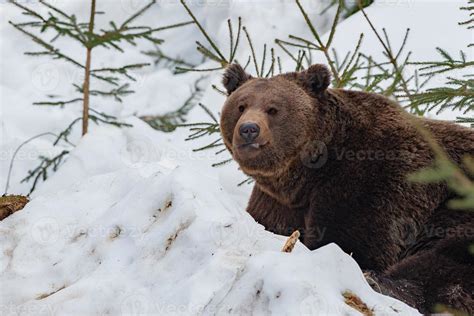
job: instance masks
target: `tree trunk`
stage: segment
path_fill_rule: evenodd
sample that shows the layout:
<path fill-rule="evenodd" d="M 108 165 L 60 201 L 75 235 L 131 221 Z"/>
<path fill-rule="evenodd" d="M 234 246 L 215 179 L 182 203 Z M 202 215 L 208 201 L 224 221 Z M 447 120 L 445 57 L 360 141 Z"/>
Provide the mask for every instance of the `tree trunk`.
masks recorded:
<path fill-rule="evenodd" d="M 82 135 L 85 135 L 88 131 L 89 112 L 90 96 L 90 83 L 91 61 L 91 55 L 92 47 L 87 47 L 87 52 L 85 68 L 85 75 L 83 87 L 83 106 L 82 129 Z M 93 33 L 95 14 L 96 0 L 91 0 L 91 8 L 89 26 L 89 33 L 90 37 Z"/>

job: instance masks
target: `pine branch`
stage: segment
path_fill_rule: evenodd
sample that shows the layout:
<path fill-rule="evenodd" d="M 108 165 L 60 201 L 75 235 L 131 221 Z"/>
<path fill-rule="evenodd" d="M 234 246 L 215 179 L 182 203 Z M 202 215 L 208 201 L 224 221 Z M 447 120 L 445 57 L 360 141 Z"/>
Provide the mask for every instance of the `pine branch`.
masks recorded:
<path fill-rule="evenodd" d="M 74 16 L 67 15 L 63 12 L 56 8 L 43 1 L 40 1 L 41 4 L 49 8 L 54 12 L 60 13 L 60 15 L 66 18 L 68 22 L 60 21 L 59 18 L 50 12 L 49 14 L 49 18 L 46 18 L 36 12 L 21 4 L 13 0 L 9 0 L 10 3 L 16 6 L 24 11 L 24 14 L 32 17 L 36 19 L 37 21 L 28 22 L 19 24 L 16 25 L 22 28 L 27 27 L 31 27 L 40 28 L 41 33 L 42 33 L 49 29 L 53 29 L 57 34 L 55 38 L 62 36 L 67 36 L 83 44 L 85 43 L 85 35 L 77 23 Z"/>
<path fill-rule="evenodd" d="M 278 39 L 275 39 L 275 43 L 292 59 L 295 63 L 297 63 L 297 59 L 284 45 L 285 43 L 289 45 L 291 45 L 292 44 Z M 280 70 L 281 68 L 281 63 L 280 65 Z M 280 72 L 281 74 L 281 71 Z"/>
<path fill-rule="evenodd" d="M 231 158 L 229 159 L 227 159 L 217 163 L 212 164 L 212 167 L 218 167 L 223 166 L 231 162 L 232 161 L 234 160 Z"/>
<path fill-rule="evenodd" d="M 117 68 L 103 68 L 91 70 L 91 74 L 100 73 L 104 73 L 102 72 L 108 73 L 119 74 L 124 76 L 132 81 L 136 81 L 136 79 L 132 76 L 129 73 L 130 70 L 134 70 L 143 68 L 143 67 L 151 65 L 148 63 L 140 63 L 138 64 L 132 64 L 124 66 Z M 114 77 L 110 77 L 113 78 L 118 81 L 118 78 Z"/>
<path fill-rule="evenodd" d="M 120 28 L 121 29 L 125 29 L 129 24 L 135 20 L 145 12 L 154 4 L 156 3 L 156 0 L 151 0 L 149 3 L 142 8 L 138 10 L 138 11 L 123 22 Z"/>
<path fill-rule="evenodd" d="M 333 60 L 329 57 L 329 46 L 323 43 L 317 30 L 312 23 L 308 15 L 302 6 L 299 0 L 295 0 L 310 30 L 314 37 L 317 42 L 318 46 L 317 48 L 322 51 L 327 61 L 333 75 L 334 80 L 336 88 L 341 86 L 341 81 Z M 336 25 L 338 22 L 340 12 L 340 8 L 342 5 L 342 1 L 340 0 L 338 5 L 338 9 L 329 35 L 330 42 L 328 39 L 328 43 L 331 44 L 331 43 L 336 31 Z"/>
<path fill-rule="evenodd" d="M 141 52 L 145 55 L 153 58 L 155 66 L 162 64 L 166 67 L 171 68 L 175 68 L 180 66 L 184 66 L 190 68 L 197 66 L 193 64 L 186 61 L 178 56 L 179 57 L 171 57 L 167 55 L 156 45 L 155 44 L 155 49 L 152 51 L 147 51 Z M 176 72 L 174 73 L 179 73 L 176 69 L 172 69 Z"/>
<path fill-rule="evenodd" d="M 423 72 L 420 76 L 429 76 L 448 72 L 466 68 L 474 66 L 474 61 L 467 61 L 465 53 L 462 51 L 460 51 L 460 59 L 455 59 L 449 55 L 446 51 L 441 48 L 437 47 L 436 49 L 440 55 L 444 60 L 440 61 L 414 62 L 410 63 L 411 64 L 421 66 L 423 66 L 418 69 Z"/>
<path fill-rule="evenodd" d="M 62 140 L 63 140 L 69 143 L 69 141 L 68 136 L 72 133 L 74 125 L 78 122 L 82 120 L 82 117 L 78 117 L 71 122 L 57 137 L 53 143 L 53 146 L 55 146 Z"/>
<path fill-rule="evenodd" d="M 393 53 L 388 36 L 385 29 L 382 30 L 387 41 L 384 41 L 368 16 L 359 0 L 359 6 L 360 10 L 368 23 L 373 32 L 384 49 L 384 53 L 392 65 L 394 69 L 396 76 L 396 80 L 401 82 L 401 86 L 404 91 L 407 98 L 412 102 L 412 98 L 410 90 L 408 87 L 408 83 L 403 74 L 403 66 L 401 67 L 398 62 L 397 57 L 400 55 L 406 44 L 408 35 L 410 31 L 410 28 L 406 31 L 403 42 L 399 50 L 396 54 Z M 419 109 L 417 104 L 412 104 L 412 108 L 413 108 L 416 114 L 421 115 L 424 113 Z"/>
<path fill-rule="evenodd" d="M 167 132 L 171 132 L 186 122 L 186 117 L 190 110 L 193 109 L 196 104 L 198 99 L 202 96 L 203 90 L 199 85 L 200 83 L 205 77 L 200 77 L 194 84 L 191 90 L 191 94 L 186 100 L 183 105 L 176 110 L 162 115 L 149 116 L 145 116 L 139 117 L 147 123 L 153 128 L 162 131 Z"/>
<path fill-rule="evenodd" d="M 223 55 L 215 43 L 210 37 L 194 15 L 187 5 L 184 0 L 180 0 L 181 3 L 194 22 L 197 26 L 201 32 L 213 49 L 216 54 L 220 58 L 221 66 L 225 66 L 230 63 L 229 62 Z"/>
<path fill-rule="evenodd" d="M 468 124 L 470 124 L 471 128 L 474 128 L 474 117 L 457 117 L 456 120 L 457 123 Z"/>
<path fill-rule="evenodd" d="M 103 113 L 95 111 L 95 113 L 99 113 L 99 115 L 90 114 L 89 117 L 91 121 L 98 125 L 100 124 L 100 123 L 114 126 L 119 128 L 126 127 L 130 127 L 134 126 L 128 123 L 118 121 L 114 119 L 110 119 L 103 115 Z"/>
<path fill-rule="evenodd" d="M 214 149 L 212 148 L 220 147 L 224 146 L 224 145 L 221 138 L 219 138 L 208 144 L 204 146 L 192 150 L 195 152 L 201 151 L 209 149 Z"/>
<path fill-rule="evenodd" d="M 210 86 L 220 94 L 227 97 L 228 96 L 227 92 L 219 88 L 215 85 L 214 84 Z"/>
<path fill-rule="evenodd" d="M 53 133 L 49 132 L 45 132 L 47 133 L 42 133 L 34 136 L 22 142 L 15 150 L 10 161 L 5 187 L 4 194 L 5 197 L 8 193 L 9 186 L 11 177 L 11 173 L 13 169 L 15 159 L 18 153 L 25 145 L 38 138 L 45 136 L 52 136 L 57 137 L 57 135 Z"/>
<path fill-rule="evenodd" d="M 237 34 L 234 41 L 234 31 L 231 19 L 227 19 L 229 38 L 229 57 L 225 58 L 221 50 L 201 24 L 188 6 L 184 0 L 180 0 L 182 5 L 210 46 L 210 49 L 205 46 L 200 42 L 196 41 L 197 46 L 196 49 L 205 57 L 217 62 L 221 66 L 204 69 L 199 69 L 187 67 L 177 67 L 177 71 L 180 73 L 190 71 L 211 71 L 223 69 L 229 64 L 235 61 L 236 52 L 240 42 L 240 37 L 242 28 L 241 17 L 238 18 L 237 30 Z"/>
<path fill-rule="evenodd" d="M 81 98 L 76 98 L 74 99 L 73 99 L 65 101 L 57 101 L 53 102 L 53 101 L 34 102 L 33 105 L 44 106 L 57 106 L 64 107 L 65 105 L 79 102 L 84 100 Z"/>
<path fill-rule="evenodd" d="M 251 50 L 251 55 L 255 68 L 256 73 L 258 77 L 262 77 L 261 76 L 256 58 L 255 50 L 254 49 L 253 44 L 245 26 L 244 25 L 243 30 L 246 36 L 249 46 Z"/>
<path fill-rule="evenodd" d="M 289 46 L 294 47 L 300 49 L 308 49 L 312 50 L 321 51 L 321 48 L 318 46 L 314 46 L 314 43 L 312 43 L 306 40 L 296 36 L 289 34 L 289 38 L 299 41 L 303 42 L 303 44 L 300 44 L 287 41 L 279 39 L 276 39 L 275 42 L 280 44 Z"/>
<path fill-rule="evenodd" d="M 9 24 L 10 24 L 18 30 L 29 37 L 35 42 L 41 46 L 46 49 L 46 52 L 41 52 L 40 54 L 48 54 L 53 56 L 53 58 L 57 59 L 61 59 L 66 61 L 78 67 L 83 68 L 84 68 L 84 66 L 75 60 L 65 55 L 58 49 L 42 40 L 42 39 L 30 32 L 25 30 L 20 24 L 16 24 L 10 21 L 9 20 Z M 37 54 L 39 53 L 28 53 L 31 54 Z"/>
<path fill-rule="evenodd" d="M 131 94 L 135 91 L 127 89 L 131 86 L 127 83 L 126 83 L 117 88 L 112 89 L 108 91 L 94 90 L 89 90 L 89 94 L 92 96 L 113 97 L 116 101 L 121 103 L 123 101 L 121 97 L 123 97 Z M 77 90 L 82 92 L 84 90 L 77 86 L 76 85 Z"/>
<path fill-rule="evenodd" d="M 446 83 L 454 87 L 441 87 L 429 89 L 425 92 L 413 95 L 412 100 L 412 104 L 419 106 L 424 105 L 427 107 L 427 111 L 432 111 L 433 109 L 438 108 L 437 113 L 439 113 L 447 108 L 451 108 L 453 110 L 459 110 L 464 111 L 464 113 L 474 110 L 474 80 L 458 80 L 451 78 L 452 79 Z"/>
<path fill-rule="evenodd" d="M 474 183 L 465 173 L 462 168 L 455 164 L 441 146 L 437 142 L 430 132 L 413 119 L 411 119 L 411 123 L 416 127 L 418 131 L 424 138 L 434 153 L 435 161 L 433 166 L 421 170 L 411 175 L 409 180 L 422 183 L 445 182 L 449 188 L 460 197 L 448 202 L 448 206 L 453 209 L 474 210 Z M 474 157 L 469 156 L 463 157 L 463 167 L 470 174 L 474 175 Z"/>
<path fill-rule="evenodd" d="M 341 69 L 337 69 L 341 74 L 340 81 L 341 86 L 346 86 L 350 82 L 355 79 L 353 76 L 356 71 L 360 68 L 361 64 L 359 63 L 360 57 L 359 51 L 363 40 L 364 35 L 360 33 L 359 39 L 353 53 L 349 58 L 350 51 L 347 56 L 340 65 Z"/>
<path fill-rule="evenodd" d="M 45 181 L 48 177 L 48 172 L 52 171 L 53 172 L 57 171 L 57 170 L 64 160 L 69 153 L 68 149 L 63 151 L 54 157 L 50 158 L 43 156 L 39 156 L 40 162 L 39 166 L 33 169 L 28 171 L 28 175 L 23 179 L 22 178 L 21 183 L 28 182 L 33 179 L 33 183 L 31 188 L 27 196 L 28 196 L 35 190 L 39 180 Z"/>
<path fill-rule="evenodd" d="M 24 30 L 21 26 L 10 21 L 9 23 L 18 30 L 29 37 L 35 42 L 41 46 L 46 49 L 46 51 L 33 53 L 29 52 L 24 53 L 27 55 L 48 55 L 55 59 L 63 60 L 75 66 L 85 70 L 85 66 L 80 63 L 72 58 L 62 53 L 61 50 L 47 43 L 37 36 L 28 31 Z M 117 84 L 113 78 L 104 77 L 96 74 L 90 74 L 95 78 L 104 82 L 115 85 Z"/>
<path fill-rule="evenodd" d="M 176 69 L 177 73 L 194 72 L 210 72 L 218 70 L 222 70 L 223 68 L 224 67 L 208 68 L 200 69 L 194 68 L 176 67 Z"/>
<path fill-rule="evenodd" d="M 115 24 L 111 23 L 113 29 L 109 30 L 101 30 L 101 34 L 97 35 L 94 34 L 87 44 L 88 47 L 93 48 L 99 46 L 103 46 L 107 48 L 113 48 L 121 52 L 124 52 L 117 44 L 123 41 L 125 41 L 134 46 L 136 46 L 136 40 L 141 39 L 145 39 L 155 44 L 161 44 L 163 40 L 152 36 L 153 34 L 161 31 L 193 24 L 193 22 L 189 21 L 156 28 L 142 27 L 126 27 L 122 29 L 115 26 Z"/>
<path fill-rule="evenodd" d="M 474 4 L 473 6 L 474 2 L 473 0 L 469 0 L 469 2 L 468 2 L 470 5 L 462 7 L 460 9 L 469 13 L 469 17 L 467 20 L 459 22 L 458 24 L 462 26 L 466 26 L 467 29 L 470 30 L 474 29 L 474 18 L 472 18 L 474 15 Z M 474 43 L 470 43 L 466 46 L 470 47 L 474 47 Z"/>
<path fill-rule="evenodd" d="M 341 1 L 337 0 L 331 0 L 331 2 L 318 14 L 322 15 L 326 13 L 331 8 L 340 4 L 344 13 L 343 17 L 346 18 L 356 13 L 360 10 L 358 5 L 352 0 L 345 0 Z M 370 5 L 375 1 L 373 0 L 363 0 L 362 3 L 364 8 L 369 6 Z"/>
<path fill-rule="evenodd" d="M 254 181 L 251 177 L 247 177 L 246 179 L 237 184 L 237 186 L 241 186 L 245 184 L 250 184 L 254 182 Z"/>
<path fill-rule="evenodd" d="M 186 139 L 186 141 L 193 140 L 204 136 L 211 135 L 216 133 L 220 133 L 219 123 L 217 119 L 211 111 L 203 104 L 199 102 L 199 105 L 206 113 L 212 121 L 210 122 L 202 122 L 185 124 L 179 125 L 182 127 L 189 127 L 191 133 Z"/>
<path fill-rule="evenodd" d="M 241 17 L 238 17 L 237 36 L 235 42 L 233 42 L 233 38 L 232 25 L 230 19 L 228 20 L 229 28 L 230 39 L 231 45 L 229 63 L 231 63 L 234 61 L 236 53 L 240 38 L 242 26 L 241 21 Z"/>

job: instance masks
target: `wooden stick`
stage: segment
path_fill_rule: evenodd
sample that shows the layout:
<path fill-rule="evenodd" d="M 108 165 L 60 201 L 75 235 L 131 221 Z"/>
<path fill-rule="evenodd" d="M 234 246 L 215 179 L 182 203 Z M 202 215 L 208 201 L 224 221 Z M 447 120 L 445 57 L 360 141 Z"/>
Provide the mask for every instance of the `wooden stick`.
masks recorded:
<path fill-rule="evenodd" d="M 297 230 L 295 230 L 287 240 L 281 251 L 284 252 L 290 253 L 293 249 L 300 236 L 300 232 Z"/>

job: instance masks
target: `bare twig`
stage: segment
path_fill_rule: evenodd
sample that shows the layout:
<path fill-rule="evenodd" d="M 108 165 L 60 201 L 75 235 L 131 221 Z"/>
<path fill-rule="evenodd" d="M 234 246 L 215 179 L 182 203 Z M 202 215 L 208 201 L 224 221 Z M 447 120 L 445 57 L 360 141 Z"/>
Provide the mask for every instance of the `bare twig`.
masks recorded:
<path fill-rule="evenodd" d="M 286 253 L 292 252 L 292 251 L 300 236 L 300 232 L 297 230 L 295 230 L 287 240 L 281 251 L 284 252 L 288 252 Z"/>

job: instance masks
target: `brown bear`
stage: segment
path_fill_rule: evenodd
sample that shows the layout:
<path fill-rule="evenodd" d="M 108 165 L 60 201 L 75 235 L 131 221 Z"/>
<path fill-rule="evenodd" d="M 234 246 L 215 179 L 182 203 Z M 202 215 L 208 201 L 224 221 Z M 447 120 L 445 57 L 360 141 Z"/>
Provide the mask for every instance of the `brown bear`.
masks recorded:
<path fill-rule="evenodd" d="M 425 138 L 421 136 L 413 121 L 427 129 L 457 164 L 465 154 L 474 155 L 474 130 L 448 122 L 408 116 L 397 103 L 383 96 L 371 93 L 330 88 L 330 73 L 324 65 L 314 65 L 303 71 L 278 75 L 270 78 L 254 78 L 234 63 L 226 69 L 223 80 L 228 96 L 221 114 L 221 132 L 225 145 L 244 172 L 256 181 L 246 210 L 268 230 L 279 234 L 288 235 L 298 229 L 301 233 L 301 241 L 311 250 L 333 242 L 352 255 L 368 276 L 377 291 L 394 296 L 425 313 L 432 312 L 437 304 L 474 314 L 474 260 L 469 248 L 474 241 L 474 210 L 449 210 L 446 202 L 455 196 L 445 184 L 421 184 L 408 181 L 407 175 L 433 164 L 434 155 Z"/>

